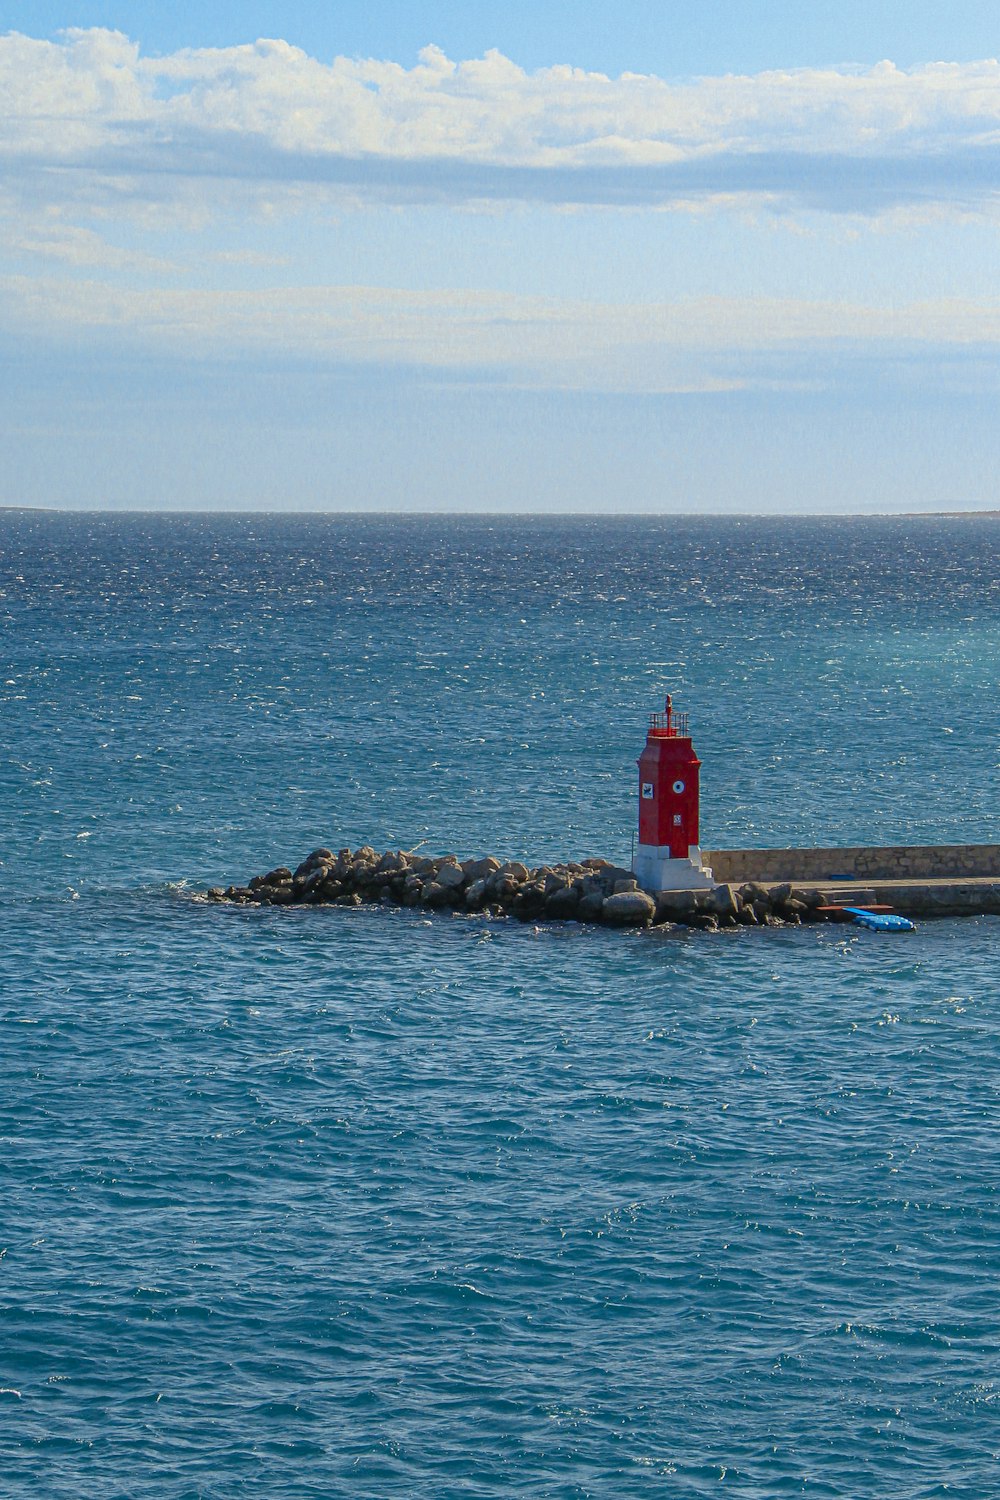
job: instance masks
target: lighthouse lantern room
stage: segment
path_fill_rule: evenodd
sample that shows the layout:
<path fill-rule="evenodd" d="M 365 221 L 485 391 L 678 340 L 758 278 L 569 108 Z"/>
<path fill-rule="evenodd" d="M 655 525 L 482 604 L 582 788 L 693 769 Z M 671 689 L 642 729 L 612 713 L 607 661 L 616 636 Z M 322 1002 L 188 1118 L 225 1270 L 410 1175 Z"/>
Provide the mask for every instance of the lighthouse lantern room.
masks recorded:
<path fill-rule="evenodd" d="M 664 712 L 651 714 L 646 744 L 639 761 L 639 841 L 633 861 L 633 873 L 646 891 L 710 888 L 714 883 L 711 871 L 702 865 L 699 843 L 699 765 L 688 730 L 688 715 L 674 712 L 671 696 L 667 695 Z"/>

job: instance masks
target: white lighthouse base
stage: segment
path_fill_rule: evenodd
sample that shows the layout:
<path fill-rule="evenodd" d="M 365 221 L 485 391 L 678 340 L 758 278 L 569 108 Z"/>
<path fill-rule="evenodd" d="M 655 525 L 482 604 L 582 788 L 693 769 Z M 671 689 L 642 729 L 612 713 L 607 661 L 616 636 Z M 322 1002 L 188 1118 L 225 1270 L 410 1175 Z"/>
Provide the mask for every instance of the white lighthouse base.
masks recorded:
<path fill-rule="evenodd" d="M 690 889 L 712 889 L 715 883 L 711 869 L 703 866 L 699 846 L 690 846 L 687 859 L 671 857 L 670 846 L 655 846 L 639 844 L 633 859 L 633 872 L 641 887 L 648 892 L 657 893 L 663 891 Z"/>

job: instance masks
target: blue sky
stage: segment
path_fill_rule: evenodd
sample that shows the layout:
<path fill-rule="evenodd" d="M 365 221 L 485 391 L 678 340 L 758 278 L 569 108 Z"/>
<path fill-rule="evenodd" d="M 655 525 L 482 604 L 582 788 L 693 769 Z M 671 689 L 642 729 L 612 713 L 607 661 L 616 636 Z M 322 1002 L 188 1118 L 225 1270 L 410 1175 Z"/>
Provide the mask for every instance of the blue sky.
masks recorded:
<path fill-rule="evenodd" d="M 0 503 L 118 507 L 856 512 L 997 507 L 1000 171 L 1000 11 L 983 3 L 822 6 L 729 0 L 689 4 L 322 4 L 216 3 L 206 6 L 34 0 L 0 5 L 0 442 Z"/>
<path fill-rule="evenodd" d="M 904 68 L 932 60 L 970 61 L 995 55 L 1000 47 L 1000 14 L 992 0 L 951 0 L 944 6 L 913 0 L 841 0 L 838 5 L 802 0 L 623 0 L 615 6 L 578 0 L 453 0 L 449 4 L 426 0 L 282 0 L 211 0 L 210 5 L 152 0 L 10 0 L 0 5 L 0 28 L 50 38 L 61 28 L 102 26 L 123 31 L 150 51 L 165 54 L 186 46 L 223 47 L 261 37 L 280 37 L 326 61 L 335 55 L 386 58 L 409 64 L 421 48 L 433 42 L 454 57 L 473 57 L 495 47 L 529 70 L 568 60 L 581 67 L 615 73 L 630 70 L 674 76 L 892 60 Z"/>

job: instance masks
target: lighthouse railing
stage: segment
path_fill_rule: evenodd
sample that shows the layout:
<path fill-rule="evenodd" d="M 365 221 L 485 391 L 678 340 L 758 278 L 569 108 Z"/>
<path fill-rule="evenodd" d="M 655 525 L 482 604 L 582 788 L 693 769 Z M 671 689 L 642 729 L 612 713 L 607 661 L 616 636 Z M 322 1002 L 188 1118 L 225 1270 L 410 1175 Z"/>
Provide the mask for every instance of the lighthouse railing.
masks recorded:
<path fill-rule="evenodd" d="M 685 712 L 681 713 L 675 711 L 670 713 L 660 712 L 649 714 L 649 728 L 665 732 L 672 737 L 687 737 L 689 733 L 688 723 L 689 715 Z"/>

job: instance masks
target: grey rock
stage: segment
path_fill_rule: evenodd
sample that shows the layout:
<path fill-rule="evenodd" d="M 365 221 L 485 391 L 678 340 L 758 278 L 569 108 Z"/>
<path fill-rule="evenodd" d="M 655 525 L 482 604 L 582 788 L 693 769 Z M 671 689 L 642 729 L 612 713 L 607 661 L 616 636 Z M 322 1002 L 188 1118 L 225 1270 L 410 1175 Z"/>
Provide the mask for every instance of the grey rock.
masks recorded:
<path fill-rule="evenodd" d="M 332 863 L 335 857 L 330 849 L 320 848 L 312 851 L 294 872 L 295 878 L 304 878 L 320 865 L 326 863 Z"/>
<path fill-rule="evenodd" d="M 577 913 L 579 921 L 588 922 L 597 922 L 601 920 L 602 912 L 605 898 L 598 890 L 583 895 L 578 905 Z"/>
<path fill-rule="evenodd" d="M 601 916 L 603 921 L 610 925 L 647 925 L 652 922 L 656 912 L 656 902 L 644 892 L 638 890 L 618 892 L 607 897 L 603 902 Z"/>
<path fill-rule="evenodd" d="M 400 851 L 386 851 L 378 861 L 376 867 L 376 873 L 383 874 L 393 874 L 407 867 L 407 856 Z"/>
<path fill-rule="evenodd" d="M 736 917 L 743 904 L 731 885 L 722 884 L 712 889 L 707 895 L 704 904 L 704 910 L 720 918 Z"/>
<path fill-rule="evenodd" d="M 295 900 L 295 894 L 291 883 L 283 883 L 272 888 L 268 888 L 266 892 L 262 892 L 262 898 L 267 904 L 283 906 L 293 904 Z"/>
<path fill-rule="evenodd" d="M 547 918 L 555 920 L 571 920 L 578 915 L 580 903 L 580 895 L 578 887 L 571 885 L 564 885 L 553 890 L 546 896 L 545 905 L 545 914 Z"/>
<path fill-rule="evenodd" d="M 505 874 L 501 871 L 496 873 L 489 881 L 489 887 L 492 895 L 505 906 L 515 899 L 521 888 L 520 883 L 511 876 Z"/>
<path fill-rule="evenodd" d="M 456 890 L 465 884 L 466 876 L 458 862 L 454 864 L 447 863 L 441 866 L 436 876 L 437 883 L 446 889 Z"/>
<path fill-rule="evenodd" d="M 544 911 L 546 904 L 546 897 L 542 882 L 535 881 L 523 885 L 512 906 L 514 913 L 523 920 L 529 920 L 539 915 Z"/>
<path fill-rule="evenodd" d="M 701 893 L 694 890 L 678 890 L 659 893 L 655 901 L 656 921 L 683 921 L 692 916 L 698 911 L 701 900 Z"/>
<path fill-rule="evenodd" d="M 480 880 L 485 880 L 501 868 L 500 861 L 491 855 L 477 860 L 469 860 L 462 862 L 462 868 L 466 877 L 470 882 L 474 883 Z"/>
<path fill-rule="evenodd" d="M 766 888 L 756 882 L 751 881 L 745 883 L 739 887 L 739 895 L 743 901 L 753 904 L 762 901 L 769 904 L 771 898 Z"/>
<path fill-rule="evenodd" d="M 617 895 L 639 890 L 639 882 L 633 877 L 617 879 L 613 885 L 613 894 Z"/>

